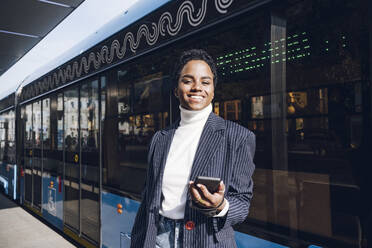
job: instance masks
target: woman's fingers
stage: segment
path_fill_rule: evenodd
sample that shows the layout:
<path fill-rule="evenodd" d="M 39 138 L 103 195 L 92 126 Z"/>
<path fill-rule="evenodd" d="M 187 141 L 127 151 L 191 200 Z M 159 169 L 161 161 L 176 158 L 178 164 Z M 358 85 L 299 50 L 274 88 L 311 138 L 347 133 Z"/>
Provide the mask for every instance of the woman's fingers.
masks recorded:
<path fill-rule="evenodd" d="M 214 193 L 214 195 L 217 194 L 224 196 L 225 190 L 225 186 L 223 182 L 224 181 L 221 181 L 218 188 L 217 192 Z"/>
<path fill-rule="evenodd" d="M 193 199 L 193 200 L 197 201 L 202 198 L 201 197 L 201 196 L 198 190 L 194 184 L 195 183 L 191 182 L 190 183 L 189 187 L 191 195 Z"/>
<path fill-rule="evenodd" d="M 194 201 L 200 205 L 205 207 L 209 207 L 212 206 L 211 204 L 206 198 L 200 188 L 196 186 L 193 182 L 190 182 L 190 183 L 189 187 L 191 196 L 193 200 Z"/>
<path fill-rule="evenodd" d="M 220 204 L 224 197 L 224 193 L 225 187 L 222 181 L 220 184 L 217 192 L 213 194 L 210 193 L 205 185 L 201 184 L 195 185 L 194 182 L 190 181 L 190 192 L 193 200 L 196 202 L 200 205 L 207 207 L 215 207 Z"/>
<path fill-rule="evenodd" d="M 204 197 L 208 199 L 212 198 L 212 195 L 208 190 L 203 184 L 197 184 L 197 186 L 201 191 Z"/>

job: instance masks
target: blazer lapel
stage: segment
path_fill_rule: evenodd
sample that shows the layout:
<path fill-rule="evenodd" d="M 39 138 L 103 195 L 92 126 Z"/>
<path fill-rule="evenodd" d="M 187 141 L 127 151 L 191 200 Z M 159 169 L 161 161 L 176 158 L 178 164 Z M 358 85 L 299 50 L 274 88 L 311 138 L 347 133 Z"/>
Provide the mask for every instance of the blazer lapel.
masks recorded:
<path fill-rule="evenodd" d="M 195 155 L 190 177 L 190 180 L 195 180 L 196 176 L 201 175 L 204 170 L 208 164 L 209 159 L 210 160 L 221 144 L 224 133 L 226 127 L 225 122 L 222 118 L 217 116 L 213 113 L 211 113 L 206 123 L 201 135 L 196 153 Z"/>

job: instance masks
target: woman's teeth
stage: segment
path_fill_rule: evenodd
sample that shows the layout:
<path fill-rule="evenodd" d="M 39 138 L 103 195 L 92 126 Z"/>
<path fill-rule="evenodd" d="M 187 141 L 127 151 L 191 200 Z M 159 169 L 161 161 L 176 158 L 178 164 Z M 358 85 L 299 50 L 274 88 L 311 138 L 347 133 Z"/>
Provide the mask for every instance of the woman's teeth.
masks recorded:
<path fill-rule="evenodd" d="M 191 98 L 196 99 L 202 99 L 202 97 L 200 96 L 191 96 Z"/>

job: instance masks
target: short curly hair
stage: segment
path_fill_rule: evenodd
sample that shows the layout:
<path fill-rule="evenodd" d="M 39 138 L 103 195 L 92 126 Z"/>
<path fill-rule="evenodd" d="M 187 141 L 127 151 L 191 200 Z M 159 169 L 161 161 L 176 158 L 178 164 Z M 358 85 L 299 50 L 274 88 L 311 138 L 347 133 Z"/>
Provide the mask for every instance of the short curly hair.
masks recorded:
<path fill-rule="evenodd" d="M 214 87 L 216 87 L 217 83 L 217 70 L 216 65 L 212 57 L 205 51 L 201 49 L 193 49 L 182 52 L 178 60 L 175 65 L 172 76 L 173 88 L 173 89 L 178 87 L 178 82 L 180 75 L 181 72 L 183 68 L 189 61 L 194 60 L 201 60 L 207 63 L 209 66 L 213 74 L 213 79 Z"/>

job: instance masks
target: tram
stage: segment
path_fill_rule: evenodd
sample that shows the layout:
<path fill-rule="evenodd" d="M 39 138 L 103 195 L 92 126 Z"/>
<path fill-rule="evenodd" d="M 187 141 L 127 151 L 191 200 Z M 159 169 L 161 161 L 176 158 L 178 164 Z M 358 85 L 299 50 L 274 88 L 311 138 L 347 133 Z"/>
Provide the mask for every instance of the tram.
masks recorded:
<path fill-rule="evenodd" d="M 235 235 L 238 247 L 367 247 L 371 228 L 371 183 L 367 176 L 372 174 L 369 159 L 371 143 L 372 4 L 367 0 L 285 0 L 175 0 L 159 2 L 142 17 L 96 44 L 92 44 L 83 51 L 69 53 L 67 60 L 36 72 L 21 83 L 16 91 L 0 100 L 0 188 L 8 196 L 42 217 L 53 226 L 86 247 L 129 247 L 132 227 L 146 178 L 147 147 L 153 134 L 179 119 L 177 102 L 172 93 L 170 76 L 174 61 L 181 51 L 192 48 L 203 48 L 216 59 L 219 78 L 212 110 L 222 117 L 239 123 L 255 132 L 257 145 L 255 154 L 254 193 L 249 215 L 245 222 L 235 227 Z M 149 4 L 139 1 L 143 7 Z"/>

